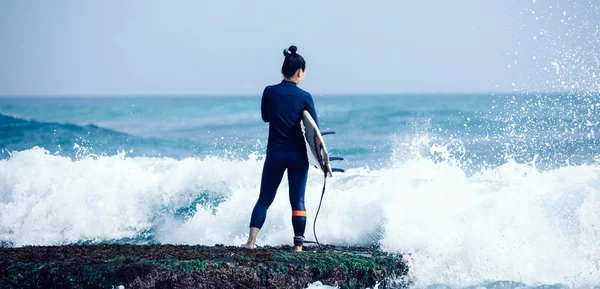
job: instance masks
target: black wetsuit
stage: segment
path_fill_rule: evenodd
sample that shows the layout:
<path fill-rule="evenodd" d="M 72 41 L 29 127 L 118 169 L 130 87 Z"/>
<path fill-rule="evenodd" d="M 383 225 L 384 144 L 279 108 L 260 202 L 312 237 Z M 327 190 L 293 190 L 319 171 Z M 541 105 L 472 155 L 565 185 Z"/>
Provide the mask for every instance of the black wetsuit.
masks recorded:
<path fill-rule="evenodd" d="M 303 236 L 306 224 L 306 215 L 304 199 L 308 170 L 308 161 L 305 142 L 300 123 L 303 111 L 307 110 L 318 125 L 318 121 L 312 97 L 309 93 L 301 89 L 293 82 L 284 80 L 279 84 L 266 87 L 263 93 L 261 104 L 262 117 L 265 122 L 269 122 L 269 133 L 266 158 L 263 169 L 259 198 L 252 212 L 250 227 L 261 228 L 265 221 L 267 210 L 273 201 L 285 171 L 287 171 L 289 186 L 289 197 L 292 209 L 292 222 L 295 236 Z"/>

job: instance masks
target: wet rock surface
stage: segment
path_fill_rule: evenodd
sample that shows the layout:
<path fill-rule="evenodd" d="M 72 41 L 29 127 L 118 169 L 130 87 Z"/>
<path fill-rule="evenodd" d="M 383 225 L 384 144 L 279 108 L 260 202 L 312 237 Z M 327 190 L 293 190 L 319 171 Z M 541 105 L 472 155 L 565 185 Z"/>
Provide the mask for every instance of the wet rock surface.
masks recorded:
<path fill-rule="evenodd" d="M 236 247 L 214 246 L 152 245 L 125 245 L 112 244 L 106 245 L 34 246 L 15 248 L 0 248 L 0 288 L 116 288 L 121 285 L 127 288 L 305 288 L 310 284 L 320 280 L 323 284 L 345 288 L 367 288 L 379 284 L 379 288 L 400 288 L 408 285 L 401 279 L 408 273 L 408 268 L 400 255 L 393 255 L 371 249 L 356 247 L 330 247 L 320 249 L 308 247 L 301 253 L 294 253 L 291 247 L 265 247 L 254 250 L 249 250 Z"/>

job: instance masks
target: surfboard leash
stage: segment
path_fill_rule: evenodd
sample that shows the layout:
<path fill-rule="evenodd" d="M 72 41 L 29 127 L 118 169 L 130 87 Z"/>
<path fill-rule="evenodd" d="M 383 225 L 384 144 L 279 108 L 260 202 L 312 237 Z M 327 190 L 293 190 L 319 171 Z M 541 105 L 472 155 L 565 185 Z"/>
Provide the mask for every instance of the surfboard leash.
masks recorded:
<path fill-rule="evenodd" d="M 305 241 L 305 243 L 316 244 L 320 250 L 324 250 L 325 249 L 343 252 L 353 253 L 355 251 L 351 249 L 349 249 L 341 248 L 334 245 L 322 244 L 318 241 L 318 238 L 316 232 L 316 224 L 322 203 L 324 195 L 326 189 L 327 177 L 327 172 L 325 172 L 324 175 L 324 179 L 322 192 L 318 208 L 316 213 L 315 218 L 313 225 L 313 232 L 315 240 L 314 242 L 312 241 Z M 336 171 L 340 172 L 344 172 L 344 170 L 340 169 L 336 169 Z"/>
<path fill-rule="evenodd" d="M 324 159 L 322 155 L 324 149 L 319 145 L 315 143 L 314 147 L 319 149 L 319 156 L 315 156 L 319 164 L 318 168 L 322 169 L 324 178 L 322 191 L 318 207 L 313 224 L 313 234 L 316 241 L 304 241 L 304 243 L 308 243 L 317 244 L 320 250 L 328 245 L 322 245 L 319 241 L 316 232 L 316 225 L 324 196 L 326 189 L 327 179 L 329 170 L 328 169 L 329 164 L 324 162 Z M 327 162 L 332 161 L 340 161 L 345 160 L 341 157 L 331 157 L 327 156 Z M 335 134 L 334 131 L 321 132 L 321 133 L 317 130 L 316 132 L 321 134 L 323 136 Z M 342 173 L 346 170 L 338 168 L 331 168 L 330 171 L 333 172 L 340 172 Z M 324 153 L 327 153 L 326 148 Z"/>
<path fill-rule="evenodd" d="M 322 193 L 320 199 L 319 205 L 316 213 L 313 225 L 313 233 L 315 238 L 315 242 L 318 246 L 320 248 L 322 247 L 318 240 L 318 238 L 316 232 L 316 224 L 320 210 L 322 203 L 324 195 L 326 189 L 327 177 L 327 172 L 324 172 L 324 179 Z"/>

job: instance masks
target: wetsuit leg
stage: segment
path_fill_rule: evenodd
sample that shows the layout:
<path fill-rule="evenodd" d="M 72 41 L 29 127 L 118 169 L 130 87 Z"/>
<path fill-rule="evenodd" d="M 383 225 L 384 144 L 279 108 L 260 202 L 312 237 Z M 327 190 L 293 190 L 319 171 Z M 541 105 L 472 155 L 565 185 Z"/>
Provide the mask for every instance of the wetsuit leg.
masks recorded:
<path fill-rule="evenodd" d="M 288 166 L 289 193 L 289 197 L 292 208 L 292 223 L 295 236 L 304 236 L 306 224 L 306 212 L 304 199 L 308 173 L 308 160 L 305 152 L 300 152 L 294 154 L 290 159 Z"/>
<path fill-rule="evenodd" d="M 262 228 L 266 218 L 267 210 L 274 200 L 279 185 L 280 185 L 285 169 L 286 169 L 284 160 L 280 157 L 278 153 L 267 153 L 267 156 L 263 168 L 259 198 L 253 210 L 250 223 L 250 227 Z"/>

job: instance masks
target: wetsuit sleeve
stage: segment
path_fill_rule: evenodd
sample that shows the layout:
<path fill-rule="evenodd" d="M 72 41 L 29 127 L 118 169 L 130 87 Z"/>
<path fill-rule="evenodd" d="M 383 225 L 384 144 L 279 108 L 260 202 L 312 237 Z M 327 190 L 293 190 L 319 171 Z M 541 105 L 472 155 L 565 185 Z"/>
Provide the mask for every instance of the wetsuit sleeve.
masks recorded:
<path fill-rule="evenodd" d="M 317 127 L 321 128 L 320 127 L 316 111 L 314 103 L 312 96 L 308 93 L 307 94 L 306 103 L 305 108 L 309 113 L 314 120 L 317 125 Z"/>
<path fill-rule="evenodd" d="M 268 87 L 266 87 L 263 92 L 261 103 L 261 110 L 262 118 L 264 122 L 269 122 L 269 117 L 268 113 L 269 109 L 268 107 L 270 102 L 270 95 L 268 89 Z"/>

